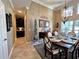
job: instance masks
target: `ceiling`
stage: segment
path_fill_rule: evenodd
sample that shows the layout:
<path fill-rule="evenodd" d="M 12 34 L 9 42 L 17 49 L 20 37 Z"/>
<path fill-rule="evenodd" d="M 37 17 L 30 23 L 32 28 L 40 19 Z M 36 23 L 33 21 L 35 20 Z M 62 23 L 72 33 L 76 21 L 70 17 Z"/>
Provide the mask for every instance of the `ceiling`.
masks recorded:
<path fill-rule="evenodd" d="M 21 9 L 22 13 L 24 13 L 23 10 L 24 12 L 28 6 L 29 8 L 30 6 L 32 1 L 42 5 L 47 7 L 51 9 L 55 9 L 54 8 L 59 6 L 63 4 L 65 4 L 65 0 L 10 0 L 10 2 L 14 9 L 18 11 L 19 9 L 20 11 Z M 69 2 L 71 0 L 66 0 L 66 2 Z"/>
<path fill-rule="evenodd" d="M 26 8 L 28 8 L 31 4 L 31 0 L 9 0 L 16 14 L 20 15 L 24 15 Z M 17 12 L 19 11 L 23 11 L 21 13 Z"/>
<path fill-rule="evenodd" d="M 33 1 L 37 3 L 45 6 L 51 9 L 55 9 L 54 8 L 59 6 L 63 4 L 65 4 L 65 2 L 66 1 L 66 4 L 67 3 L 71 1 L 71 0 L 32 0 Z"/>
<path fill-rule="evenodd" d="M 31 3 L 31 0 L 11 0 L 15 9 L 18 8 L 20 8 L 29 7 Z"/>

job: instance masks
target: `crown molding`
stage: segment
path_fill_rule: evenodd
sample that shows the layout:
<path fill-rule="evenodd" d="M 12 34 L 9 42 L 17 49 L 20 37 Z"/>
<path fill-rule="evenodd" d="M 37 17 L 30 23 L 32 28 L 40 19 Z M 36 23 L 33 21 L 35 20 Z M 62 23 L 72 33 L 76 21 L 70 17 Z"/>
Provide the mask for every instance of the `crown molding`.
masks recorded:
<path fill-rule="evenodd" d="M 52 9 L 54 8 L 43 3 L 38 0 L 39 1 L 35 0 L 31 0 L 34 2 L 44 6 L 50 9 Z"/>
<path fill-rule="evenodd" d="M 53 5 L 51 5 L 51 6 L 43 3 L 38 0 L 31 0 L 34 2 L 44 6 L 48 8 L 53 10 L 55 8 L 63 4 L 64 3 Z"/>
<path fill-rule="evenodd" d="M 14 11 L 14 6 L 12 2 L 12 0 L 9 0 L 11 6 Z"/>

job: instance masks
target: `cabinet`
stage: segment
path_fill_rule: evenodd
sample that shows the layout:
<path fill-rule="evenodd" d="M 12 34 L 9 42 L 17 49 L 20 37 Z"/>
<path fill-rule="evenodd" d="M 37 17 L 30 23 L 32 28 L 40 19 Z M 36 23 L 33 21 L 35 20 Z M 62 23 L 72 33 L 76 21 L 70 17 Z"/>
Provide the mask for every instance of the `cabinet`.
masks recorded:
<path fill-rule="evenodd" d="M 18 37 L 24 37 L 25 36 L 25 32 L 23 27 L 18 27 L 17 32 L 16 30 L 17 36 Z"/>
<path fill-rule="evenodd" d="M 24 37 L 25 35 L 24 31 L 17 31 L 17 37 Z"/>

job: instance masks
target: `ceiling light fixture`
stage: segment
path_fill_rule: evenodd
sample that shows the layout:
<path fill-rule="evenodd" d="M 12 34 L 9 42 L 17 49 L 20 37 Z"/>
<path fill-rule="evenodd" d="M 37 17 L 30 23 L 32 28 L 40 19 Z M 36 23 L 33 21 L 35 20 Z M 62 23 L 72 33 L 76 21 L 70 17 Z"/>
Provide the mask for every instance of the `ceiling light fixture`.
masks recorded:
<path fill-rule="evenodd" d="M 23 12 L 19 10 L 18 13 L 22 13 Z"/>
<path fill-rule="evenodd" d="M 66 15 L 66 11 L 67 7 L 66 2 L 68 1 L 65 0 L 65 5 L 64 9 L 65 13 L 64 11 L 65 14 L 63 15 L 65 15 L 63 19 L 63 23 L 65 24 L 65 23 L 68 19 Z"/>
<path fill-rule="evenodd" d="M 27 11 L 29 8 L 30 7 L 26 7 Z"/>

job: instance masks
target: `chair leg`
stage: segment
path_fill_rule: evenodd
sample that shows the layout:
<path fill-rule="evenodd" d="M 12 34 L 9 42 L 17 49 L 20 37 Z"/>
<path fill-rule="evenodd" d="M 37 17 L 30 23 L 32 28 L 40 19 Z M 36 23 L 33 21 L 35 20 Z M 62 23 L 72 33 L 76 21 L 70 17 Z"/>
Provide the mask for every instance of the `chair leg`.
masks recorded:
<path fill-rule="evenodd" d="M 74 55 L 73 57 L 73 52 L 71 55 L 71 59 L 73 59 Z"/>
<path fill-rule="evenodd" d="M 79 47 L 78 49 L 78 58 L 79 56 Z"/>
<path fill-rule="evenodd" d="M 75 54 L 75 58 L 77 59 L 78 51 L 76 50 Z"/>
<path fill-rule="evenodd" d="M 51 53 L 51 59 L 53 59 L 53 53 Z"/>
<path fill-rule="evenodd" d="M 46 57 L 47 50 L 45 48 L 45 55 Z"/>
<path fill-rule="evenodd" d="M 68 59 L 68 50 L 66 48 L 65 53 L 65 59 Z"/>
<path fill-rule="evenodd" d="M 46 45 L 44 45 L 45 56 L 46 56 L 47 50 L 46 49 Z"/>
<path fill-rule="evenodd" d="M 61 53 L 59 49 L 59 58 L 61 59 Z"/>

